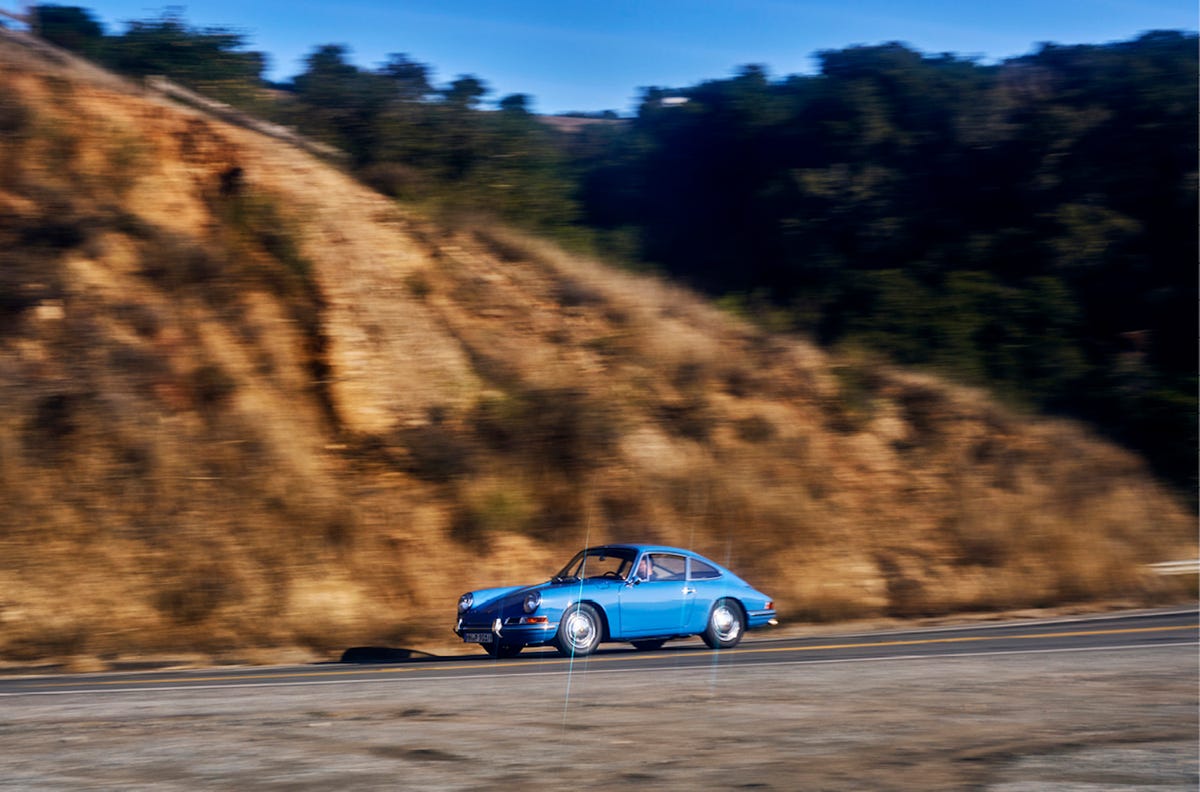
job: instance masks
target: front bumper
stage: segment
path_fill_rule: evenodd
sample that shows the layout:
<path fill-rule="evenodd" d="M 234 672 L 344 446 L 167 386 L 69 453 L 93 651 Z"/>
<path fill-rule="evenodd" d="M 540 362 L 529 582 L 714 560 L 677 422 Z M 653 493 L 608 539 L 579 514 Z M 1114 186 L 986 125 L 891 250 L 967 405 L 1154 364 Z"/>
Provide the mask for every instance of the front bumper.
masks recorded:
<path fill-rule="evenodd" d="M 545 616 L 533 616 L 511 617 L 503 621 L 497 618 L 488 623 L 467 616 L 458 620 L 454 632 L 467 643 L 490 643 L 494 641 L 512 645 L 539 645 L 547 643 L 553 639 L 558 627 L 558 620 L 551 621 Z M 484 634 L 492 636 L 490 640 L 480 640 Z"/>

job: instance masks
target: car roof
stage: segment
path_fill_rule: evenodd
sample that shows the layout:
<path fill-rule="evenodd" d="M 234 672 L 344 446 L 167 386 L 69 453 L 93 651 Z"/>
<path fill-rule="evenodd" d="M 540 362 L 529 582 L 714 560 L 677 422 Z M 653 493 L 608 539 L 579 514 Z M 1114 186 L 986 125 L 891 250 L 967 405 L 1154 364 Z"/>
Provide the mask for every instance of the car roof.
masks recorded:
<path fill-rule="evenodd" d="M 587 550 L 592 551 L 604 549 L 612 549 L 631 550 L 637 552 L 666 552 L 701 557 L 698 553 L 685 549 L 671 546 L 652 544 L 626 543 L 612 543 L 610 544 L 600 545 L 587 548 Z"/>

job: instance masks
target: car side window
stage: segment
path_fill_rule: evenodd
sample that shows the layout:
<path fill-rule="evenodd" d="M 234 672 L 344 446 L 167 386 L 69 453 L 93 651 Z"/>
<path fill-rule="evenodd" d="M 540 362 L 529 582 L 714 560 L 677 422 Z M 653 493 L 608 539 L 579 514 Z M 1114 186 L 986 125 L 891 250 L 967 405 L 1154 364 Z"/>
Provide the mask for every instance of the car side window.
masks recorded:
<path fill-rule="evenodd" d="M 658 553 L 650 555 L 652 568 L 650 580 L 659 581 L 684 580 L 686 576 L 686 558 L 678 555 Z"/>
<path fill-rule="evenodd" d="M 720 572 L 715 568 L 709 564 L 697 559 L 691 559 L 691 563 L 690 580 L 699 580 L 714 579 L 720 577 Z"/>

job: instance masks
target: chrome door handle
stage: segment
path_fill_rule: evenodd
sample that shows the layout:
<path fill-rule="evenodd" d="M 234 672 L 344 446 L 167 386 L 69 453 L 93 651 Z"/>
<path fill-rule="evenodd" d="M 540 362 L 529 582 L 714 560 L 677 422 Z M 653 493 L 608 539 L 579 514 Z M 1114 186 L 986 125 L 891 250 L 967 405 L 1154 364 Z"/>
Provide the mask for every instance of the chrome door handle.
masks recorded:
<path fill-rule="evenodd" d="M 696 589 L 691 587 L 685 586 L 682 591 L 683 594 L 687 595 L 696 593 Z"/>

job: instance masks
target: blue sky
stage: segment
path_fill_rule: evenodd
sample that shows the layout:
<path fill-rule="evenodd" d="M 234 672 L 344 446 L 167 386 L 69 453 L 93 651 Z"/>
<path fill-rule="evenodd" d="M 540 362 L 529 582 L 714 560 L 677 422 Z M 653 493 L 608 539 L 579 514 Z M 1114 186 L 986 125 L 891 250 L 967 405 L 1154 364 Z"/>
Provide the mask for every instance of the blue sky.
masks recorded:
<path fill-rule="evenodd" d="M 899 40 L 925 53 L 951 52 L 989 62 L 1033 51 L 1041 41 L 1067 44 L 1123 41 L 1151 29 L 1197 30 L 1199 12 L 1195 0 L 775 0 L 399 0 L 288 0 L 212 0 L 202 3 L 155 3 L 137 0 L 55 0 L 90 9 L 112 34 L 123 30 L 125 21 L 157 18 L 171 5 L 194 27 L 223 26 L 247 36 L 249 48 L 269 53 L 271 79 L 284 80 L 302 71 L 304 57 L 320 44 L 346 44 L 356 65 L 369 69 L 380 65 L 390 53 L 402 53 L 433 68 L 435 84 L 445 84 L 462 74 L 474 74 L 492 88 L 491 101 L 512 93 L 529 93 L 538 112 L 617 110 L 630 113 L 643 86 L 684 87 L 733 74 L 742 64 L 764 64 L 773 78 L 813 71 L 816 51 Z"/>

